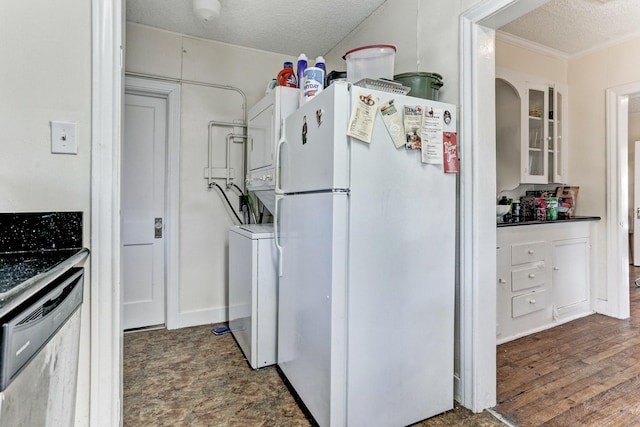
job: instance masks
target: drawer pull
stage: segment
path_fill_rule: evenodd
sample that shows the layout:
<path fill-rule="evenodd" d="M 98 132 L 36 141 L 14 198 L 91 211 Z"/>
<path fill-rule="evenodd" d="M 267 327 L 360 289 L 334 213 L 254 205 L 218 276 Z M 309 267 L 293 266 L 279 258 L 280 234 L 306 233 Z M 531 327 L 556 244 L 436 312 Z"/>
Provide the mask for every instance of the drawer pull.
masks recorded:
<path fill-rule="evenodd" d="M 531 273 L 527 276 L 532 279 L 536 277 L 534 273 Z"/>
<path fill-rule="evenodd" d="M 528 252 L 528 254 L 533 254 L 536 252 L 532 249 L 529 249 Z"/>
<path fill-rule="evenodd" d="M 560 270 L 560 267 L 556 266 L 555 267 L 554 265 L 553 270 L 556 271 Z"/>
<path fill-rule="evenodd" d="M 530 298 L 529 303 L 533 305 L 534 304 L 536 304 L 536 300 L 535 299 L 531 299 Z"/>
<path fill-rule="evenodd" d="M 500 278 L 499 281 L 500 284 L 505 284 L 508 282 L 504 279 Z"/>

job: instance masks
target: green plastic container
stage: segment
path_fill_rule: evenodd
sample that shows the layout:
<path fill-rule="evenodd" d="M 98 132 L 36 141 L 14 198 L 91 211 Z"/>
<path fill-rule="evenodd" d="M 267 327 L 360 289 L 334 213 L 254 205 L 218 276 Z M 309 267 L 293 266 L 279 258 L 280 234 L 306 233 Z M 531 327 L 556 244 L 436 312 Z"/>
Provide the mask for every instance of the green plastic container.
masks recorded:
<path fill-rule="evenodd" d="M 407 95 L 426 99 L 438 101 L 439 95 L 439 90 L 443 85 L 442 76 L 436 73 L 422 72 L 412 72 L 399 74 L 394 76 L 394 81 L 398 82 L 411 88 L 409 94 Z"/>

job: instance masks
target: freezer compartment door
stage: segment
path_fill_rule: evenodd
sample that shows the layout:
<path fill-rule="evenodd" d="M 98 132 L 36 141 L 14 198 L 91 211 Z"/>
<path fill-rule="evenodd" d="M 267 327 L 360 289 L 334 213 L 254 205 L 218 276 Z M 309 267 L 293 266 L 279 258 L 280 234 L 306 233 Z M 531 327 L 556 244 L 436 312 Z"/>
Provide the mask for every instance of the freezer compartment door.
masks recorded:
<path fill-rule="evenodd" d="M 346 421 L 346 326 L 345 322 L 346 270 L 346 254 L 347 242 L 346 223 L 348 204 L 348 195 L 328 192 L 285 196 L 279 203 L 280 214 L 279 239 L 282 249 L 283 274 L 279 282 L 278 355 L 278 364 L 319 425 L 344 425 Z"/>
<path fill-rule="evenodd" d="M 332 85 L 285 119 L 282 142 L 279 146 L 280 176 L 279 189 L 284 193 L 315 191 L 336 188 L 348 188 L 348 180 L 349 140 L 346 134 L 349 115 L 349 88 L 347 84 L 337 84 Z"/>

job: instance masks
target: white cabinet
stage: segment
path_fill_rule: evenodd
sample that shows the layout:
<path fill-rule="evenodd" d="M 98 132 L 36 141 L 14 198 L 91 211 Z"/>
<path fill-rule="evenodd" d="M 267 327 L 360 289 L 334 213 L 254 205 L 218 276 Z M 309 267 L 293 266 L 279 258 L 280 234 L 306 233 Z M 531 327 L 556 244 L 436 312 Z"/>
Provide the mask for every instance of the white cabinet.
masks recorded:
<path fill-rule="evenodd" d="M 548 164 L 550 169 L 549 178 L 549 182 L 568 184 L 568 178 L 567 174 L 568 166 L 568 160 L 567 155 L 568 151 L 567 142 L 567 136 L 568 120 L 566 120 L 567 102 L 567 90 L 565 85 L 556 84 L 551 88 L 549 88 L 549 93 L 552 98 L 548 101 L 551 109 L 549 113 L 549 126 L 551 126 L 549 138 L 550 144 L 547 149 L 548 157 Z"/>
<path fill-rule="evenodd" d="M 248 190 L 254 191 L 265 189 L 273 189 L 275 182 L 275 147 L 281 135 L 281 126 L 283 119 L 298 108 L 299 96 L 299 89 L 278 86 L 248 111 L 248 141 L 247 176 L 246 181 Z"/>
<path fill-rule="evenodd" d="M 566 134 L 567 123 L 564 119 L 566 108 L 565 88 L 558 84 L 548 85 L 535 84 L 526 80 L 526 108 L 522 108 L 523 120 L 522 126 L 523 132 L 521 158 L 521 183 L 567 183 L 566 146 L 563 139 Z"/>
<path fill-rule="evenodd" d="M 546 86 L 534 85 L 529 84 L 526 89 L 525 106 L 521 111 L 526 116 L 523 120 L 522 128 L 526 135 L 522 140 L 521 183 L 548 183 L 548 158 L 546 154 L 546 150 L 548 146 L 548 120 L 546 119 L 549 110 L 548 105 L 548 91 Z"/>
<path fill-rule="evenodd" d="M 505 69 L 497 68 L 496 73 L 496 123 L 497 177 L 498 191 L 515 188 L 513 182 L 532 184 L 567 183 L 567 123 L 566 117 L 567 105 L 567 89 L 565 85 L 553 82 L 548 82 Z"/>
<path fill-rule="evenodd" d="M 509 230 L 502 228 L 498 229 L 497 288 L 497 339 L 499 343 L 505 342 L 523 335 L 527 332 L 534 330 L 547 323 L 552 316 L 549 294 L 550 286 L 550 275 L 549 271 L 550 255 L 545 241 L 535 234 L 523 233 L 524 230 L 515 230 L 515 226 Z"/>
<path fill-rule="evenodd" d="M 569 315 L 575 312 L 582 312 L 589 304 L 589 287 L 584 285 L 589 283 L 589 238 L 583 238 L 559 240 L 553 241 L 553 251 L 552 282 L 558 285 L 553 288 L 553 297 L 558 317 Z"/>
<path fill-rule="evenodd" d="M 236 340 L 252 368 L 256 369 L 276 363 L 277 348 L 277 253 L 274 243 L 273 224 L 252 224 L 231 227 L 229 231 L 229 327 Z"/>
<path fill-rule="evenodd" d="M 497 343 L 503 343 L 592 313 L 590 306 L 590 221 L 578 221 L 504 227 L 499 227 L 497 234 Z"/>

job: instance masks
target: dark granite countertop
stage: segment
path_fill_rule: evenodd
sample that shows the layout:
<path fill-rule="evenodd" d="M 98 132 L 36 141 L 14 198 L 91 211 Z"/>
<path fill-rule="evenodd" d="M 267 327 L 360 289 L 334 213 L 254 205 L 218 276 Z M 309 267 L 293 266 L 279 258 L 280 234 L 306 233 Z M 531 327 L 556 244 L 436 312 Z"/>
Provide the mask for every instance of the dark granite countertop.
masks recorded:
<path fill-rule="evenodd" d="M 498 228 L 506 227 L 521 226 L 533 225 L 544 224 L 554 224 L 574 222 L 587 221 L 597 221 L 601 220 L 601 217 L 595 216 L 575 216 L 568 219 L 561 219 L 550 221 L 540 221 L 536 220 L 513 222 L 499 222 L 496 224 Z"/>
<path fill-rule="evenodd" d="M 27 212 L 23 213 L 0 213 L 0 317 L 8 313 L 16 307 L 42 290 L 73 267 L 81 265 L 87 258 L 89 250 L 82 247 L 83 212 Z"/>

